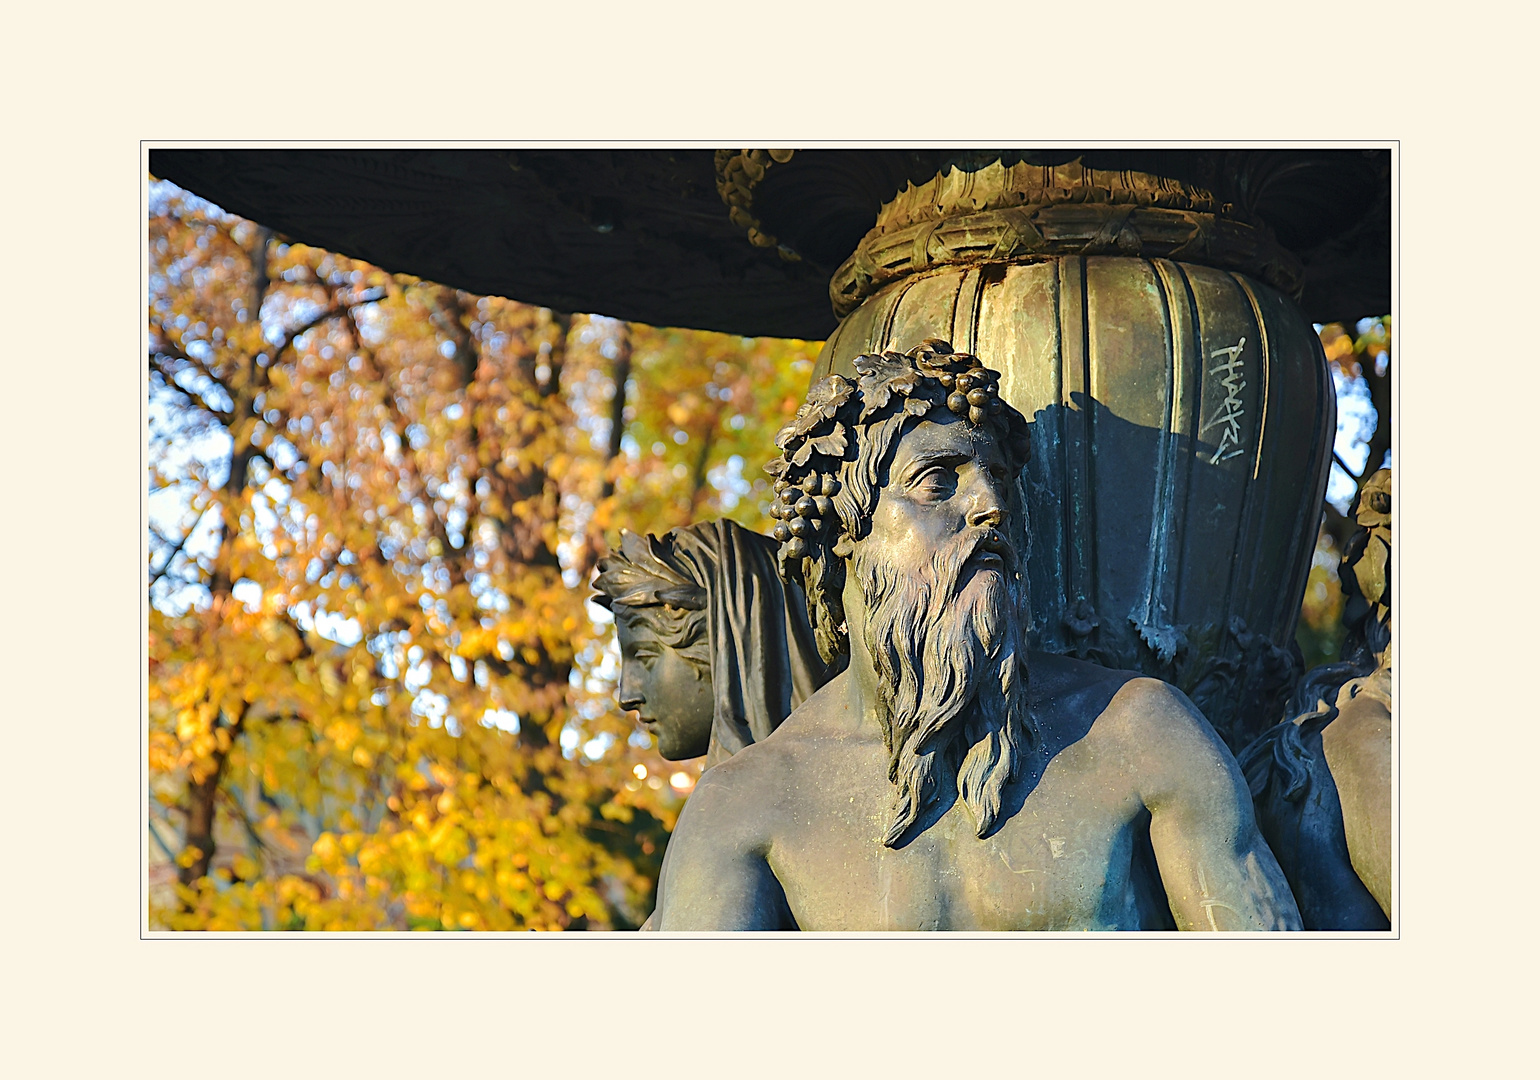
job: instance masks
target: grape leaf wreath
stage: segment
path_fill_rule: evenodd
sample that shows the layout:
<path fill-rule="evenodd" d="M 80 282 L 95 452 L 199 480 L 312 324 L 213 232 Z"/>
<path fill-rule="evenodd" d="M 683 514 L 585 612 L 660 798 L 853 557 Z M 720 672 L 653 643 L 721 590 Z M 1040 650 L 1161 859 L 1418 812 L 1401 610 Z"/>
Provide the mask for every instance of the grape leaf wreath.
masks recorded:
<path fill-rule="evenodd" d="M 811 387 L 807 400 L 775 437 L 781 454 L 765 467 L 775 479 L 770 515 L 778 520 L 771 533 L 780 544 L 778 560 L 783 580 L 804 587 L 817 644 L 824 661 L 833 664 L 848 651 L 848 639 L 842 601 L 847 557 L 869 529 L 882 475 L 904 429 L 936 410 L 945 409 L 973 426 L 990 430 L 997 438 L 1014 475 L 1030 458 L 1029 430 L 1024 415 L 998 397 L 1000 375 L 969 354 L 955 352 L 945 340 L 929 339 L 904 354 L 892 351 L 855 357 L 855 381 L 833 373 Z"/>

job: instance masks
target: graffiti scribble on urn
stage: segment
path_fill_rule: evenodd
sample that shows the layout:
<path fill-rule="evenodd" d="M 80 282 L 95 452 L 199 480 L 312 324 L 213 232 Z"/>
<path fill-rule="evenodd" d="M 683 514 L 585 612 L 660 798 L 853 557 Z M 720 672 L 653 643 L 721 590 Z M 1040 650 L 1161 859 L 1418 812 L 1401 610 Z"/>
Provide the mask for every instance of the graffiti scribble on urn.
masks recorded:
<path fill-rule="evenodd" d="M 1242 454 L 1240 423 L 1244 410 L 1240 394 L 1247 384 L 1243 379 L 1244 365 L 1240 355 L 1247 340 L 1242 336 L 1235 346 L 1214 350 L 1210 359 L 1226 358 L 1223 362 L 1209 371 L 1209 375 L 1224 374 L 1221 382 L 1227 392 L 1218 413 L 1198 431 L 1200 436 L 1217 426 L 1222 426 L 1221 436 L 1216 450 L 1210 461 L 1211 465 Z"/>

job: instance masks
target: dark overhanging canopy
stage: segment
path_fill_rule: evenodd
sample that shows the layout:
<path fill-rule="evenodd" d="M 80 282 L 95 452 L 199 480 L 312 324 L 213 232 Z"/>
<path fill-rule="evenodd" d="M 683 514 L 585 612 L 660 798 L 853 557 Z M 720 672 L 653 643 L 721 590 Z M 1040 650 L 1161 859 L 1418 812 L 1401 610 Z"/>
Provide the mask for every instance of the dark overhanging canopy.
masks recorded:
<path fill-rule="evenodd" d="M 976 151 L 804 149 L 764 170 L 753 191 L 751 227 L 741 211 L 734 217 L 718 191 L 718 153 L 708 149 L 162 149 L 150 153 L 150 173 L 296 240 L 477 294 L 497 295 L 566 312 L 587 312 L 656 325 L 708 329 L 745 335 L 823 339 L 837 325 L 828 292 L 830 277 L 875 222 L 879 207 L 911 183 L 919 184 L 954 164 L 968 170 L 999 159 L 1052 166 L 1079 158 L 1090 168 L 1144 171 L 1206 188 L 1244 216 L 1267 225 L 1304 266 L 1301 309 L 1312 322 L 1350 322 L 1390 310 L 1390 154 L 1387 149 L 1277 149 Z M 749 240 L 749 226 L 762 233 L 757 246 Z"/>

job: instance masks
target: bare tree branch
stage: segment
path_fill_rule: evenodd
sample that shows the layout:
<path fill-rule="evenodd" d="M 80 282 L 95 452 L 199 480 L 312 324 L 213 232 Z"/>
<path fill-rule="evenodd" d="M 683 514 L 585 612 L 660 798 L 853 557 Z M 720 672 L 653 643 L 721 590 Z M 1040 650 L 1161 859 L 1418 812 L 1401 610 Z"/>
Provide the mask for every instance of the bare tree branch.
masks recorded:
<path fill-rule="evenodd" d="M 228 789 L 221 789 L 219 793 L 228 809 L 240 822 L 249 839 L 256 845 L 260 853 L 265 856 L 270 853 L 270 846 L 260 835 L 245 808 L 237 798 Z"/>
<path fill-rule="evenodd" d="M 155 826 L 155 818 L 151 817 L 148 821 L 150 835 L 162 852 L 175 864 L 177 855 L 163 837 Z"/>
<path fill-rule="evenodd" d="M 153 588 L 158 581 L 167 573 L 175 559 L 181 552 L 212 504 L 205 505 L 197 514 L 190 525 L 165 559 L 159 570 L 155 571 L 150 579 L 148 587 Z"/>
<path fill-rule="evenodd" d="M 614 393 L 611 403 L 611 427 L 605 462 L 605 477 L 600 494 L 600 501 L 610 498 L 615 493 L 614 462 L 621 452 L 625 426 L 626 388 L 631 376 L 632 360 L 632 341 L 629 324 L 619 323 L 620 331 L 616 338 L 617 349 L 612 371 Z"/>
<path fill-rule="evenodd" d="M 179 350 L 159 348 L 151 350 L 149 361 L 152 371 L 161 376 L 169 388 L 178 392 L 192 404 L 210 414 L 221 422 L 228 422 L 232 417 L 232 413 L 211 403 L 202 395 L 182 385 L 175 380 L 175 373 L 160 362 L 159 357 L 164 356 L 189 364 L 192 369 L 205 376 L 230 397 L 228 390 L 203 366 L 185 355 Z"/>

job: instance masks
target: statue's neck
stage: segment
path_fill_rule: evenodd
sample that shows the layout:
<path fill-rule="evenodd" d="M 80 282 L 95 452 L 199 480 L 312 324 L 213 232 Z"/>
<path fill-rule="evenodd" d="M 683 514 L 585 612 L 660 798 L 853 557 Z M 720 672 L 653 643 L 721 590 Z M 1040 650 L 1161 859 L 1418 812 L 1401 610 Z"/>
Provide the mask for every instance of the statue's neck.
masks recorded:
<path fill-rule="evenodd" d="M 844 693 L 846 706 L 852 718 L 860 730 L 878 737 L 883 735 L 882 710 L 884 706 L 880 688 L 880 677 L 865 642 L 864 627 L 851 624 L 849 638 L 849 660 L 846 670 L 840 677 L 845 683 Z"/>

